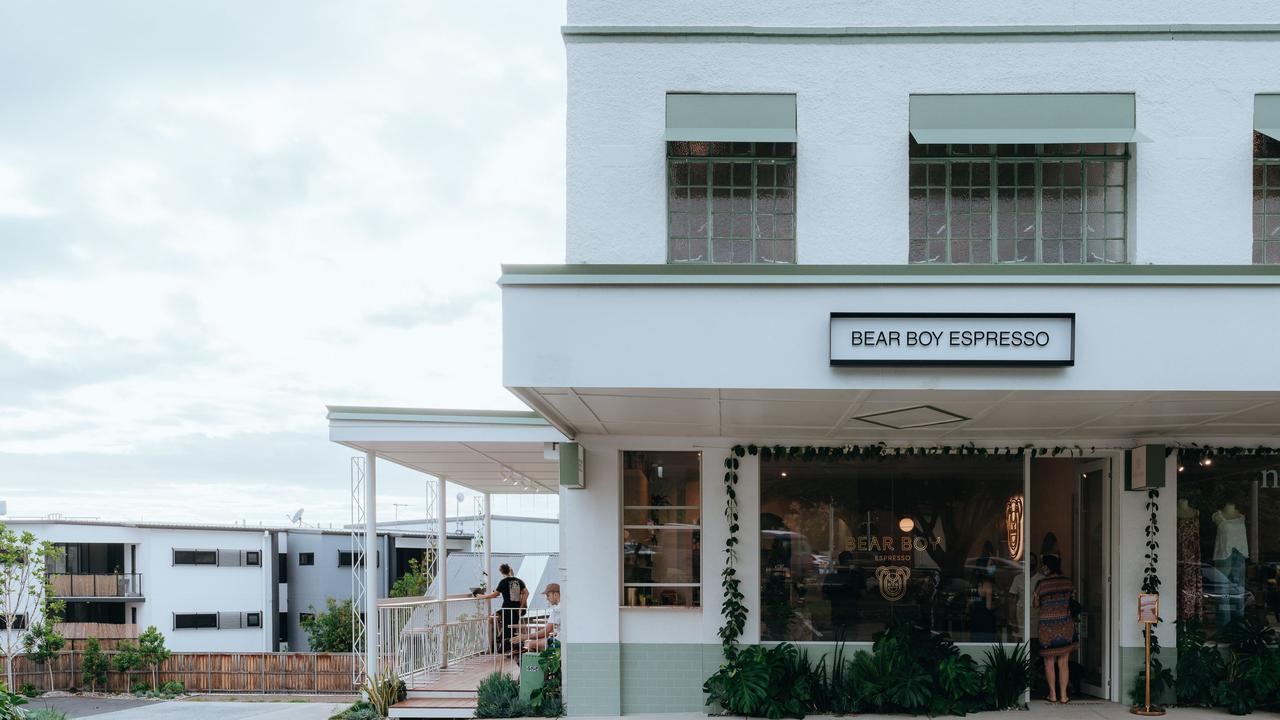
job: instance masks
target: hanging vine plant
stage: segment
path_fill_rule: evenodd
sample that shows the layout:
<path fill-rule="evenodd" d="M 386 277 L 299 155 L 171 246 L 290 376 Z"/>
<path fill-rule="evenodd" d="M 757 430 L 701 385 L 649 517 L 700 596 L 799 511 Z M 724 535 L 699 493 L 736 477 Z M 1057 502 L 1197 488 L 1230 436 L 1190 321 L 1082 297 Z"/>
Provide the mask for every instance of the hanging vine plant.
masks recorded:
<path fill-rule="evenodd" d="M 739 534 L 740 529 L 737 494 L 739 460 L 745 454 L 742 446 L 735 446 L 725 461 L 724 481 L 726 496 L 725 516 L 729 530 L 725 547 L 725 566 L 721 573 L 723 594 L 721 613 L 725 623 L 719 631 L 725 658 L 732 660 L 736 654 L 736 645 L 744 630 L 747 617 L 747 609 L 744 603 L 745 597 L 740 588 L 740 580 L 737 575 Z"/>

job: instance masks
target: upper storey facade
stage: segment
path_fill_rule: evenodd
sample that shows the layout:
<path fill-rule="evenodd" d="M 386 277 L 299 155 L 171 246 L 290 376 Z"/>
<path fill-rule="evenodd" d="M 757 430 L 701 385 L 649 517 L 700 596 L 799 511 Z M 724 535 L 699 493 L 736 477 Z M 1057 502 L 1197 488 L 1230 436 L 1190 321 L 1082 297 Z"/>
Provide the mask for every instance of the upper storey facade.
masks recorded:
<path fill-rule="evenodd" d="M 568 60 L 567 262 L 596 264 L 739 263 L 776 264 L 1280 264 L 1280 143 L 1267 134 L 1280 134 L 1280 7 L 1274 3 L 1104 2 L 953 3 L 949 2 L 770 3 L 746 1 L 613 3 L 570 0 L 565 37 Z"/>

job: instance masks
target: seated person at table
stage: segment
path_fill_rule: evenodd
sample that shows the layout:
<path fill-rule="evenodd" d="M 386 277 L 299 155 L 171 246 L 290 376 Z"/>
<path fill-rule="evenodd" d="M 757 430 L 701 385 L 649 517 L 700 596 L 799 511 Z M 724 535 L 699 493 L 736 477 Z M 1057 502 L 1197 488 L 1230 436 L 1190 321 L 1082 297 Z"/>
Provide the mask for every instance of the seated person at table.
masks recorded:
<path fill-rule="evenodd" d="M 527 632 L 516 635 L 511 639 L 513 643 L 523 642 L 524 649 L 529 652 L 539 652 L 549 647 L 557 646 L 559 642 L 557 637 L 560 623 L 560 588 L 559 583 L 548 583 L 543 593 L 551 605 L 546 625 L 540 628 L 529 628 Z"/>

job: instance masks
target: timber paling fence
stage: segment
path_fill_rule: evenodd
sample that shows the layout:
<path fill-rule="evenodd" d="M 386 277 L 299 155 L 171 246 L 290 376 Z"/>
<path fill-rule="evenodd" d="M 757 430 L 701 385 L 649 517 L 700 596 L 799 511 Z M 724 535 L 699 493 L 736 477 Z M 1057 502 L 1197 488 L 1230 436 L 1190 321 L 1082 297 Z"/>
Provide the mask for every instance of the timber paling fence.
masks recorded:
<path fill-rule="evenodd" d="M 353 653 L 306 653 L 296 652 L 274 653 L 201 653 L 175 652 L 158 667 L 158 683 L 181 681 L 188 692 L 233 693 L 344 694 L 356 693 L 359 689 L 352 681 L 357 659 Z M 81 676 L 83 652 L 61 652 L 48 664 L 37 664 L 24 655 L 16 656 L 13 666 L 15 687 L 29 683 L 41 691 L 78 689 L 89 691 Z M 145 683 L 150 687 L 153 676 L 151 669 L 126 673 L 110 669 L 107 674 L 107 683 L 98 687 L 99 692 L 128 692 L 134 683 Z M 0 657 L 0 683 L 5 675 L 5 658 Z M 111 651 L 104 651 L 109 660 L 115 654 Z M 50 687 L 50 667 L 52 667 L 52 687 Z"/>

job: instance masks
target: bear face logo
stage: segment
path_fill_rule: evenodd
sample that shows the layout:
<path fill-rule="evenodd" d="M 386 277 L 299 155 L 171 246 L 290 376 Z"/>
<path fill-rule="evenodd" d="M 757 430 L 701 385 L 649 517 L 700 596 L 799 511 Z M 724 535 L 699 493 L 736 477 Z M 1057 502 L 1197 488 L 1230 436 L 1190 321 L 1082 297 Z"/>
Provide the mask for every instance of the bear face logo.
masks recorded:
<path fill-rule="evenodd" d="M 878 580 L 881 594 L 888 602 L 896 602 L 904 598 L 907 588 L 907 583 L 911 575 L 911 568 L 904 566 L 881 566 L 876 569 L 876 576 Z"/>

